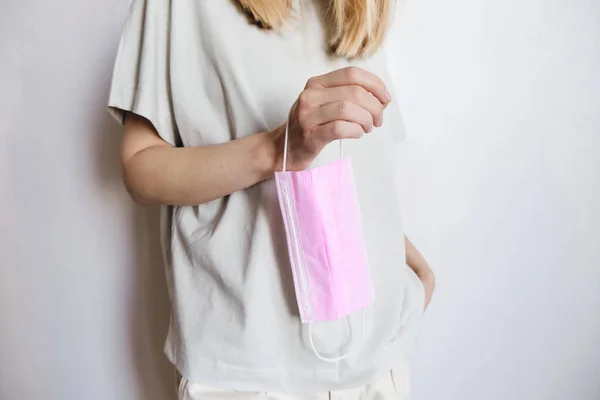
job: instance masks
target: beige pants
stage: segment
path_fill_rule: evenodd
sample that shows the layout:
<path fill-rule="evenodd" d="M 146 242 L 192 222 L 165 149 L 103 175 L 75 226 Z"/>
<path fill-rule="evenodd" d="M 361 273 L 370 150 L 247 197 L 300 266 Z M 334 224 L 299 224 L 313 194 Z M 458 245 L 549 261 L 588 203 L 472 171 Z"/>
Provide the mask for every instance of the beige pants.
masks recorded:
<path fill-rule="evenodd" d="M 409 364 L 408 359 L 373 383 L 353 389 L 312 394 L 290 394 L 271 392 L 238 392 L 213 388 L 196 384 L 182 378 L 179 387 L 179 400 L 409 400 L 410 387 Z"/>

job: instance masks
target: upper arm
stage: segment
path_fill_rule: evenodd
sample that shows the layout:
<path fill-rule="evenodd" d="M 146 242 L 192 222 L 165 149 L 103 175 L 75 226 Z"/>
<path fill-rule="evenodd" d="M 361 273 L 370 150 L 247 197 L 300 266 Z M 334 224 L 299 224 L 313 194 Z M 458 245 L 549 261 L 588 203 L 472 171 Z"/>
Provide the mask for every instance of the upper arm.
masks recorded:
<path fill-rule="evenodd" d="M 151 122 L 145 118 L 133 113 L 127 113 L 125 117 L 124 131 L 121 149 L 121 161 L 123 166 L 138 153 L 148 148 L 160 146 L 173 147 L 163 139 L 158 133 Z"/>

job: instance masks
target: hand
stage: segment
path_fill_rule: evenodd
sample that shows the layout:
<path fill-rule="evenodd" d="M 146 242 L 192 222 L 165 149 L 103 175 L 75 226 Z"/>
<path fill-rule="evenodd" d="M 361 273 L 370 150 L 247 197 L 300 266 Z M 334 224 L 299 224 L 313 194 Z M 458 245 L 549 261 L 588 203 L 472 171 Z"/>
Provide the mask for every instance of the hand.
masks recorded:
<path fill-rule="evenodd" d="M 310 78 L 290 114 L 287 170 L 305 170 L 327 144 L 337 139 L 360 138 L 363 134 L 371 132 L 374 126 L 380 127 L 383 122 L 383 110 L 391 100 L 389 92 L 382 80 L 368 71 L 355 67 L 347 67 L 327 74 Z M 285 125 L 277 129 L 278 165 L 283 166 L 283 149 Z"/>

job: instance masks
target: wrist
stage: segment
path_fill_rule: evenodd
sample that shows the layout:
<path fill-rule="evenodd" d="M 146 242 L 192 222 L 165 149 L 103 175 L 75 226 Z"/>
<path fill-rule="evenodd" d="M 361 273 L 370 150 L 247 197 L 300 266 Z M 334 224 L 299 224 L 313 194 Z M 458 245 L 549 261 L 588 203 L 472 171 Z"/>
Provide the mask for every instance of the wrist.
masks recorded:
<path fill-rule="evenodd" d="M 281 126 L 272 131 L 263 132 L 256 135 L 258 140 L 258 145 L 256 148 L 255 158 L 260 176 L 262 181 L 273 177 L 275 172 L 280 171 L 282 162 L 280 152 L 280 148 Z"/>

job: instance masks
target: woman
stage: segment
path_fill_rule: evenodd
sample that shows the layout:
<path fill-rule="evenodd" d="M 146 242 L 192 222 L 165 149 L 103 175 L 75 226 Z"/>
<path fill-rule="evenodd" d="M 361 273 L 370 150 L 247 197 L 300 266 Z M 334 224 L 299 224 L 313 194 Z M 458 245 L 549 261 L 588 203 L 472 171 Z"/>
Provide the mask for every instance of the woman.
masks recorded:
<path fill-rule="evenodd" d="M 407 398 L 407 359 L 423 311 L 433 292 L 433 274 L 424 259 L 403 234 L 395 184 L 395 143 L 403 137 L 402 119 L 392 99 L 383 43 L 393 6 L 388 0 L 242 0 L 135 0 L 130 10 L 117 57 L 109 104 L 111 112 L 125 125 L 122 152 L 124 181 L 135 202 L 145 205 L 162 204 L 164 252 L 173 311 L 165 352 L 182 376 L 180 399 L 244 398 L 302 393 L 299 398 Z M 366 308 L 363 322 L 358 312 L 342 320 L 311 325 L 311 340 L 320 353 L 332 358 L 356 349 L 349 357 L 333 362 L 320 359 L 310 346 L 307 326 L 300 322 L 287 250 L 286 239 L 273 176 L 283 168 L 283 142 L 288 111 L 296 104 L 289 116 L 289 151 L 286 166 L 291 172 L 321 165 L 339 158 L 337 139 L 344 139 L 344 153 L 352 159 L 370 269 L 376 300 Z"/>

